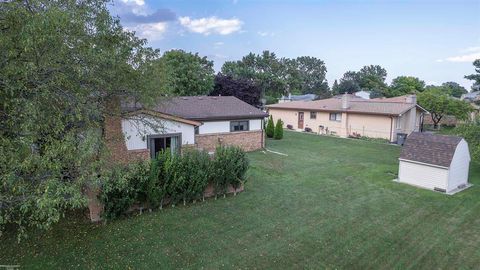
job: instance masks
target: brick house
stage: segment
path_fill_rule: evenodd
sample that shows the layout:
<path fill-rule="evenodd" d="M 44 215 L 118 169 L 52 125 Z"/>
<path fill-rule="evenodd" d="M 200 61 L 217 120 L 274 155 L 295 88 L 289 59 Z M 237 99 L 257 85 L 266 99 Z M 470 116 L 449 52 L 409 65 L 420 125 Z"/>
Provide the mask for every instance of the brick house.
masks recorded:
<path fill-rule="evenodd" d="M 264 147 L 264 119 L 269 115 L 262 111 L 232 96 L 187 96 L 166 99 L 151 108 L 147 109 L 140 105 L 126 102 L 121 102 L 122 117 L 107 117 L 106 122 L 105 135 L 107 143 L 112 155 L 113 160 L 125 163 L 134 159 L 147 159 L 155 156 L 157 152 L 166 149 L 173 151 L 179 151 L 186 146 L 213 152 L 218 145 L 236 145 L 247 151 L 253 151 Z"/>

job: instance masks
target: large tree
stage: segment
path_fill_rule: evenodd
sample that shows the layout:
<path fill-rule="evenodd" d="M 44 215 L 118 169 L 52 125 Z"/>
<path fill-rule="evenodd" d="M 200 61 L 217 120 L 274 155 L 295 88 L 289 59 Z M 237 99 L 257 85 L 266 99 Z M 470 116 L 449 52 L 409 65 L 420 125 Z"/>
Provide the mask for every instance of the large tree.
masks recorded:
<path fill-rule="evenodd" d="M 430 114 L 435 129 L 438 128 L 438 125 L 445 115 L 449 115 L 454 116 L 459 119 L 464 120 L 468 119 L 470 113 L 472 109 L 471 105 L 469 103 L 453 98 L 446 94 L 442 87 L 430 87 L 430 88 L 418 94 L 418 101 L 419 105 L 426 109 Z"/>
<path fill-rule="evenodd" d="M 340 82 L 337 87 L 333 90 L 333 94 L 335 95 L 347 93 L 351 94 L 357 92 L 361 90 L 357 73 L 353 71 L 347 71 L 340 80 Z"/>
<path fill-rule="evenodd" d="M 419 93 L 424 91 L 425 87 L 425 82 L 416 77 L 408 76 L 400 76 L 393 79 L 388 92 L 390 97 L 391 96 L 400 96 L 410 94 L 414 94 Z"/>
<path fill-rule="evenodd" d="M 285 67 L 281 60 L 272 52 L 268 51 L 263 51 L 262 54 L 258 54 L 250 53 L 242 58 L 242 60 L 236 61 L 226 61 L 222 67 L 221 73 L 234 78 L 241 78 L 253 81 L 262 91 L 262 97 L 268 96 L 279 97 L 288 92 L 287 83 L 285 79 Z"/>
<path fill-rule="evenodd" d="M 171 50 L 164 53 L 162 57 L 155 61 L 154 68 L 156 73 L 155 82 L 157 84 L 160 93 L 178 96 L 185 96 L 206 95 L 213 90 L 214 82 L 214 76 L 213 62 L 204 57 L 199 56 L 197 52 L 195 54 L 181 50 Z"/>
<path fill-rule="evenodd" d="M 473 64 L 475 68 L 475 73 L 470 75 L 466 75 L 465 78 L 469 80 L 473 80 L 472 91 L 480 91 L 480 59 L 476 59 L 473 63 Z"/>
<path fill-rule="evenodd" d="M 218 73 L 215 78 L 215 85 L 213 91 L 209 94 L 212 96 L 216 96 L 220 95 L 223 96 L 234 96 L 247 103 L 258 107 L 261 105 L 260 100 L 261 91 L 253 82 L 247 79 L 241 78 L 234 78 L 230 76 L 226 76 L 220 73 Z"/>
<path fill-rule="evenodd" d="M 301 94 L 315 94 L 320 97 L 326 97 L 330 96 L 330 90 L 328 84 L 326 80 L 326 74 L 327 70 L 324 62 L 318 58 L 307 56 L 303 56 L 285 62 L 289 62 L 292 67 L 286 70 L 295 79 L 296 86 Z"/>
<path fill-rule="evenodd" d="M 139 100 L 146 104 L 153 99 L 153 92 L 144 81 L 149 81 L 151 60 L 159 56 L 157 52 L 145 46 L 146 41 L 137 38 L 133 33 L 124 31 L 118 20 L 110 15 L 105 1 L 65 1 L 32 0 L 2 2 L 0 12 L 0 143 L 0 226 L 7 224 L 17 224 L 21 232 L 30 227 L 46 228 L 60 219 L 65 210 L 84 206 L 86 201 L 81 190 L 87 180 L 91 181 L 97 177 L 103 142 L 104 116 L 119 114 L 118 108 L 108 107 L 109 101 L 122 97 Z"/>
<path fill-rule="evenodd" d="M 446 82 L 442 84 L 442 87 L 446 93 L 454 97 L 460 98 L 462 95 L 468 93 L 468 91 L 462 86 L 455 82 Z"/>
<path fill-rule="evenodd" d="M 359 85 L 362 90 L 371 91 L 377 90 L 378 91 L 385 91 L 387 87 L 385 81 L 387 74 L 387 70 L 382 67 L 378 65 L 371 65 L 365 66 L 357 73 L 357 78 Z"/>

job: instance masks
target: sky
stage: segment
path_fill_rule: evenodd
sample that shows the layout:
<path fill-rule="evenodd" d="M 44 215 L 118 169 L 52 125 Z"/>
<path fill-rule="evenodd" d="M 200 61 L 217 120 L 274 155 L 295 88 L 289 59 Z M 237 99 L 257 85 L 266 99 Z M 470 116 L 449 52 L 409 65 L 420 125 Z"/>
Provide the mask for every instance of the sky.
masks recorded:
<path fill-rule="evenodd" d="M 473 82 L 465 79 L 465 75 L 474 73 L 473 61 L 480 58 L 480 0 L 459 1 L 305 1 L 297 0 L 263 1 L 231 0 L 193 1 L 115 0 L 110 7 L 112 14 L 117 15 L 125 28 L 148 40 L 148 45 L 163 52 L 174 48 L 197 53 L 214 61 L 217 72 L 224 62 L 238 60 L 250 52 L 260 53 L 264 50 L 270 50 L 280 57 L 314 56 L 324 61 L 327 68 L 327 79 L 330 85 L 347 71 L 356 71 L 366 65 L 380 65 L 388 71 L 387 83 L 397 76 L 415 76 L 430 84 L 438 85 L 448 81 L 458 82 L 469 90 Z"/>

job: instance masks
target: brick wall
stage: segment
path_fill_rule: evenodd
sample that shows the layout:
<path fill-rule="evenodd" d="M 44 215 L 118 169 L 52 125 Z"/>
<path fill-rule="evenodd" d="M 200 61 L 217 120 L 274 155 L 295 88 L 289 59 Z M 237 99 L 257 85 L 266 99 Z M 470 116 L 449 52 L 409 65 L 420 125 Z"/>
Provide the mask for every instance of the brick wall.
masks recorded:
<path fill-rule="evenodd" d="M 197 148 L 208 151 L 214 151 L 218 145 L 236 145 L 241 147 L 245 151 L 252 151 L 260 149 L 264 147 L 265 140 L 262 130 L 255 131 L 235 132 L 208 134 L 203 134 L 195 135 L 195 140 Z"/>
<path fill-rule="evenodd" d="M 150 159 L 149 149 L 133 150 L 127 150 L 127 149 L 121 124 L 121 117 L 117 116 L 105 116 L 105 141 L 107 148 L 110 152 L 110 160 L 114 162 L 127 163 L 134 160 L 141 159 Z"/>

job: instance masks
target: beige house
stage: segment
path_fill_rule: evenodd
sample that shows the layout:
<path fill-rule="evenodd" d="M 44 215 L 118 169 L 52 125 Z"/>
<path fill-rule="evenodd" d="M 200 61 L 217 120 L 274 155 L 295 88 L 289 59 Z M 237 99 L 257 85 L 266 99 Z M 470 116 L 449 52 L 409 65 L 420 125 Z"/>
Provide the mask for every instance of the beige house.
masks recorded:
<path fill-rule="evenodd" d="M 328 99 L 311 101 L 299 101 L 277 104 L 267 105 L 268 111 L 275 121 L 280 118 L 283 121 L 285 126 L 299 131 L 308 130 L 319 134 L 336 135 L 342 137 L 358 137 L 362 136 L 376 138 L 384 138 L 394 143 L 397 139 L 397 134 L 402 133 L 409 134 L 414 131 L 419 131 L 423 120 L 423 114 L 427 112 L 416 103 L 416 96 L 412 95 L 392 98 L 376 99 L 369 100 L 357 97 L 353 95 L 346 94 Z"/>

